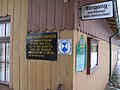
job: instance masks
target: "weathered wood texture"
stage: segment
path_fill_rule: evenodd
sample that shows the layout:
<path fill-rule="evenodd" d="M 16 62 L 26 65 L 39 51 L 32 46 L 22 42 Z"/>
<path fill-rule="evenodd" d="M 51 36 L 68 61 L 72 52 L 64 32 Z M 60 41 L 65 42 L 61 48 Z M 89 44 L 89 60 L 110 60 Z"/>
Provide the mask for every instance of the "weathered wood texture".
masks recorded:
<path fill-rule="evenodd" d="M 27 85 L 28 74 L 26 73 L 28 72 L 27 69 L 27 63 L 25 53 L 26 39 L 27 25 L 28 21 L 27 23 L 28 15 L 28 0 L 0 0 L 0 16 L 4 17 L 5 16 L 10 15 L 11 17 L 11 24 L 10 41 L 10 81 L 9 86 L 15 90 L 28 90 Z"/>
<path fill-rule="evenodd" d="M 10 47 L 10 60 L 11 58 L 10 65 L 10 87 L 11 87 L 15 90 L 48 90 L 46 89 L 56 90 L 58 86 L 60 83 L 64 85 L 65 90 L 71 90 L 72 86 L 72 56 L 67 56 L 61 57 L 63 56 L 58 56 L 58 60 L 57 62 L 41 61 L 42 60 L 38 61 L 33 60 L 29 61 L 26 60 L 26 37 L 28 25 L 28 3 L 31 3 L 27 1 L 29 0 L 0 0 L 0 16 L 12 15 L 11 16 L 11 28 Z M 66 24 L 61 23 L 65 21 L 65 17 L 63 18 L 64 20 L 61 20 L 62 16 L 56 15 L 57 14 L 59 13 L 57 9 L 53 8 L 56 7 L 62 12 L 62 8 L 58 3 L 64 4 L 63 3 L 63 2 L 59 0 L 55 1 L 57 2 L 52 1 L 47 3 L 46 4 L 47 0 L 43 0 L 39 2 L 41 6 L 42 7 L 38 10 L 37 9 L 37 7 L 40 7 L 38 3 L 34 3 L 35 2 L 31 1 L 34 7 L 32 10 L 37 10 L 38 12 L 34 12 L 35 14 L 39 14 L 40 15 L 36 15 L 36 18 L 32 18 L 32 21 L 37 21 L 37 23 L 38 25 L 39 23 L 43 31 L 47 28 L 51 30 L 54 28 L 55 29 L 53 26 L 60 27 L 64 27 L 65 25 Z M 70 32 L 66 30 L 64 31 L 60 31 L 59 34 L 59 38 L 73 38 L 73 32 Z M 53 24 L 52 26 L 46 23 L 51 23 L 52 20 Z M 52 19 L 48 18 L 46 18 L 46 16 L 51 16 Z M 56 20 L 59 24 L 54 24 Z M 64 7 L 66 6 L 67 7 L 70 5 L 63 5 Z M 55 15 L 57 19 L 53 19 Z M 43 9 L 45 9 L 44 6 L 46 6 L 46 11 Z M 46 19 L 48 21 L 44 21 L 45 17 Z M 70 34 L 68 35 L 64 34 L 66 33 Z M 36 0 L 36 2 L 40 1 L 38 0 Z M 38 27 L 36 24 L 36 28 L 38 28 Z M 48 10 L 52 10 L 51 12 Z M 68 21 L 70 20 L 66 20 L 66 22 Z M 40 12 L 41 10 L 42 12 L 42 13 Z M 65 14 L 65 13 L 66 12 L 62 13 Z M 47 27 L 44 26 L 48 25 L 47 26 Z M 34 31 L 37 32 L 37 31 L 38 30 Z M 48 11 L 47 13 L 45 12 Z M 53 13 L 56 12 L 58 13 Z M 43 21 L 38 21 L 41 20 Z M 60 26 L 58 25 L 61 24 Z"/>
<path fill-rule="evenodd" d="M 75 74 L 76 59 L 75 61 L 76 56 L 76 52 L 75 48 L 76 49 L 74 45 L 74 53 L 73 58 L 74 58 L 73 75 L 74 79 L 73 77 L 73 90 L 104 90 L 105 87 L 108 81 L 109 75 L 109 44 L 106 42 L 102 40 L 99 40 L 98 57 L 98 69 L 94 71 L 91 75 L 87 75 L 87 69 L 84 70 L 84 71 L 77 74 L 76 72 Z M 112 47 L 113 54 L 112 52 L 112 70 L 113 70 L 117 61 L 117 47 L 118 46 L 114 45 Z M 85 40 L 87 41 L 87 37 L 86 35 L 81 33 L 77 31 L 74 31 L 74 44 L 75 46 L 76 44 L 80 38 L 80 35 L 84 35 Z"/>
<path fill-rule="evenodd" d="M 63 0 L 29 0 L 29 7 L 28 14 L 29 12 L 28 17 L 29 15 L 28 22 L 28 32 L 35 32 L 39 31 L 52 30 L 57 29 L 55 30 L 68 29 L 73 29 L 74 27 L 74 0 L 69 0 L 69 2 L 68 3 L 64 3 Z"/>
<path fill-rule="evenodd" d="M 83 5 L 91 3 L 95 3 L 97 1 L 95 0 L 69 0 L 69 2 L 68 3 L 64 3 L 63 0 L 32 0 L 28 0 L 29 4 L 27 5 L 29 6 L 28 11 L 28 32 L 32 32 L 45 31 L 45 30 L 49 31 L 54 30 L 71 29 L 78 29 L 85 33 L 102 39 L 106 41 L 110 40 L 109 39 L 109 36 L 113 33 L 105 19 L 93 20 L 85 21 L 81 21 L 81 19 L 79 17 L 80 13 L 81 15 L 79 8 L 82 4 Z M 102 27 L 104 24 L 104 27 L 100 29 L 101 25 Z M 93 28 L 91 25 L 92 23 L 94 26 Z"/>
<path fill-rule="evenodd" d="M 28 62 L 28 90 L 48 90 L 46 89 L 56 90 L 59 84 L 63 84 L 64 85 L 64 89 L 67 90 L 72 90 L 72 74 L 73 70 L 72 66 L 73 66 L 72 56 L 66 56 L 58 55 L 58 57 L 57 62 L 43 61 L 38 61 L 32 60 Z M 60 31 L 58 35 L 59 35 L 59 38 L 72 38 L 73 36 L 73 32 L 69 32 L 69 30 L 64 30 L 66 31 Z M 65 34 L 66 33 L 70 34 L 69 35 L 69 36 Z"/>
<path fill-rule="evenodd" d="M 74 2 L 72 1 L 78 1 L 76 0 L 69 0 L 68 4 L 63 3 L 63 0 L 9 0 L 0 0 L 0 16 L 12 15 L 11 16 L 11 26 L 10 47 L 10 87 L 11 87 L 15 90 L 48 90 L 46 89 L 56 90 L 59 84 L 63 84 L 63 89 L 66 90 L 102 90 L 108 79 L 108 55 L 108 43 L 105 42 L 101 40 L 100 42 L 99 53 L 100 53 L 99 58 L 99 66 L 98 70 L 90 76 L 86 76 L 86 69 L 84 72 L 77 74 L 75 72 L 75 60 L 76 56 L 75 52 L 76 44 L 80 35 L 78 34 L 81 33 L 76 31 L 78 30 L 69 30 L 74 28 L 74 22 L 76 27 L 76 28 L 80 29 L 85 32 L 92 34 L 94 34 L 97 36 L 103 37 L 103 35 L 107 37 L 107 33 L 111 32 L 110 31 L 110 29 L 105 21 L 106 20 L 100 20 L 86 21 L 84 22 L 77 18 L 74 17 L 76 17 L 77 13 L 77 9 L 76 10 L 75 8 L 76 13 L 74 16 Z M 27 32 L 31 32 L 44 31 L 46 30 L 64 30 L 62 31 L 58 31 L 58 38 L 65 39 L 69 39 L 70 37 L 73 41 L 73 55 L 69 56 L 70 55 L 63 56 L 65 55 L 58 55 L 58 58 L 57 62 L 42 61 L 40 60 L 36 61 L 34 60 L 26 60 L 26 36 Z M 115 55 L 116 57 L 116 46 L 113 46 L 114 53 L 113 54 L 113 60 L 115 59 L 116 61 Z M 93 0 L 83 0 L 84 3 L 92 1 Z M 91 30 L 97 30 L 100 32 L 95 32 Z M 75 7 L 77 8 L 77 3 L 76 3 Z M 84 35 L 86 39 L 86 37 L 88 36 Z M 113 63 L 115 64 L 114 60 Z M 74 21 L 75 18 L 75 22 Z"/>
<path fill-rule="evenodd" d="M 78 8 L 79 7 L 82 5 L 93 3 L 97 2 L 94 0 L 75 0 L 75 15 L 74 13 L 75 19 L 75 28 L 82 31 L 83 32 L 89 35 L 97 37 L 102 39 L 106 41 L 108 41 L 110 36 L 113 34 L 112 29 L 111 31 L 110 27 L 106 21 L 106 19 L 91 20 L 82 21 L 79 17 L 81 13 L 80 12 Z"/>

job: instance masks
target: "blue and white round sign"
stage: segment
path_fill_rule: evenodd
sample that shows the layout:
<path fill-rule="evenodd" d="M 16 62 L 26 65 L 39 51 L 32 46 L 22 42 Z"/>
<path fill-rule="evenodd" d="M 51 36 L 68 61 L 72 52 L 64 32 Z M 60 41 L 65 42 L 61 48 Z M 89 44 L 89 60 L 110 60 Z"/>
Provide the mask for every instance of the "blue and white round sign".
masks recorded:
<path fill-rule="evenodd" d="M 67 55 L 65 54 L 71 55 L 72 53 L 72 39 L 59 39 L 58 42 L 58 54 L 62 54 Z"/>

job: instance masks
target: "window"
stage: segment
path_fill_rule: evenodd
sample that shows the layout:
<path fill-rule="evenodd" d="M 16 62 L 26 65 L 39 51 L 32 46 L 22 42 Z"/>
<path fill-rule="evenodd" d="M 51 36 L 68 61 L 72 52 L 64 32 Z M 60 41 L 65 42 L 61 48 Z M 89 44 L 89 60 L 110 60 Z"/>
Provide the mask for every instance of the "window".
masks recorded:
<path fill-rule="evenodd" d="M 88 43 L 87 50 L 88 48 L 87 55 L 88 53 L 87 57 L 88 61 L 87 59 L 87 74 L 91 74 L 93 71 L 97 69 L 98 65 L 98 40 L 88 37 L 87 42 Z"/>
<path fill-rule="evenodd" d="M 9 78 L 10 74 L 10 20 L 9 19 L 7 20 L 1 20 L 0 18 L 0 83 L 6 84 L 9 82 L 10 76 Z"/>

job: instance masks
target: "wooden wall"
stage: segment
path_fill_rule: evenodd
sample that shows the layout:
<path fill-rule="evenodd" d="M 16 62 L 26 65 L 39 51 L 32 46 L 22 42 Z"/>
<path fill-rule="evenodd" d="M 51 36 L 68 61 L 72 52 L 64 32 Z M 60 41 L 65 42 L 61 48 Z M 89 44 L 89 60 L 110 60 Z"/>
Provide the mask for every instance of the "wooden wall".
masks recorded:
<path fill-rule="evenodd" d="M 99 44 L 100 44 L 99 51 L 100 55 L 99 56 L 99 67 L 96 71 L 96 72 L 89 76 L 86 75 L 86 69 L 84 72 L 77 74 L 75 72 L 75 50 L 76 44 L 80 36 L 79 32 L 76 30 L 82 30 L 85 32 L 95 32 L 91 30 L 96 30 L 96 29 L 102 33 L 101 29 L 102 31 L 106 30 L 109 31 L 105 33 L 110 32 L 106 22 L 104 21 L 106 20 L 101 20 L 87 21 L 78 23 L 76 23 L 80 21 L 76 21 L 75 25 L 79 25 L 80 24 L 79 28 L 74 27 L 74 15 L 69 12 L 70 11 L 74 12 L 74 10 L 73 9 L 69 10 L 69 7 L 74 6 L 73 3 L 74 3 L 73 0 L 70 0 L 70 3 L 64 4 L 61 0 L 55 0 L 56 2 L 53 2 L 54 0 L 49 1 L 50 0 L 36 0 L 36 2 L 39 2 L 40 4 L 33 2 L 33 0 L 21 0 L 0 0 L 0 16 L 12 15 L 11 16 L 11 28 L 10 49 L 10 60 L 11 58 L 10 65 L 10 87 L 11 87 L 15 90 L 44 90 L 48 89 L 55 90 L 60 82 L 63 86 L 64 90 L 102 90 L 106 83 L 108 79 L 108 49 L 108 43 L 104 41 L 100 40 Z M 33 60 L 26 60 L 26 36 L 27 32 L 31 32 L 35 29 L 33 32 L 40 31 L 48 30 L 53 31 L 61 30 L 62 31 L 58 31 L 59 38 L 67 39 L 69 38 L 73 39 L 73 55 L 70 56 L 58 55 L 58 59 L 57 62 L 42 61 L 40 60 L 37 61 Z M 40 26 L 38 29 L 31 27 L 33 25 L 29 25 L 31 21 L 29 17 L 34 17 L 32 18 L 33 24 L 35 24 L 39 22 Z M 29 5 L 33 5 L 31 10 L 33 10 L 28 12 L 28 6 L 31 8 Z M 39 13 L 35 11 L 36 17 L 33 14 L 35 10 L 41 11 Z M 115 51 L 113 52 L 116 52 L 116 46 L 113 46 Z M 62 17 L 61 16 L 59 17 L 60 12 L 62 12 Z M 67 30 L 70 29 L 74 29 L 72 28 L 77 28 L 74 30 Z M 88 37 L 84 33 L 85 38 Z M 60 10 L 64 7 L 63 11 Z M 29 15 L 32 11 L 31 16 L 29 16 Z M 29 29 L 29 27 L 33 28 L 34 29 Z M 114 56 L 113 54 L 113 58 L 116 59 L 116 58 Z M 53 12 L 49 12 L 50 9 Z M 36 18 L 40 17 L 40 20 Z M 94 84 L 98 84 L 95 87 Z M 104 55 L 106 57 L 101 57 Z M 88 0 L 84 0 L 82 1 L 86 1 Z M 45 3 L 48 1 L 49 3 Z M 48 6 L 52 5 L 52 7 Z M 48 11 L 46 14 L 46 10 Z M 70 15 L 70 17 L 66 16 Z M 63 21 L 61 21 L 61 17 Z M 106 49 L 106 51 L 103 50 Z M 63 7 L 60 6 L 62 5 Z M 103 34 L 98 34 L 101 35 Z"/>
<path fill-rule="evenodd" d="M 107 41 L 100 40 L 99 42 L 98 55 L 98 69 L 94 71 L 91 75 L 87 75 L 87 69 L 84 70 L 84 71 L 77 74 L 75 71 L 75 65 L 76 67 L 75 63 L 76 53 L 75 49 L 76 49 L 74 45 L 74 55 L 73 54 L 74 59 L 72 60 L 74 60 L 73 65 L 73 90 L 104 90 L 105 87 L 108 81 L 109 75 L 109 43 L 105 42 Z M 116 64 L 117 60 L 117 47 L 118 46 L 114 45 L 112 47 L 113 54 L 112 52 L 112 70 L 113 70 Z M 84 34 L 79 32 L 80 31 L 74 31 L 74 44 L 75 46 L 76 44 L 80 38 L 80 35 L 84 35 L 85 40 L 87 41 L 87 35 Z"/>
<path fill-rule="evenodd" d="M 28 28 L 27 25 L 28 27 L 28 0 L 0 0 L 0 16 L 5 17 L 3 16 L 11 15 L 11 28 L 10 47 L 10 87 L 14 89 L 12 90 L 48 90 L 46 89 L 56 90 L 59 84 L 63 84 L 64 89 L 67 90 L 72 90 L 72 79 L 73 65 L 72 56 L 64 56 L 58 55 L 58 58 L 57 62 L 53 62 L 38 60 L 26 60 L 26 36 Z M 73 31 L 70 32 L 67 30 L 63 31 L 58 31 L 59 38 L 73 38 Z M 59 5 L 58 2 L 57 5 Z M 58 10 L 57 12 L 59 13 Z M 60 0 L 56 0 L 58 1 Z M 58 17 L 57 19 L 59 19 Z M 67 32 L 67 36 L 66 34 Z"/>
<path fill-rule="evenodd" d="M 79 6 L 84 5 L 92 3 L 96 3 L 96 0 L 75 0 L 75 9 L 74 18 L 75 24 L 74 24 L 76 29 L 77 29 L 89 35 L 94 36 L 98 38 L 102 39 L 106 41 L 109 41 L 109 37 L 113 34 L 112 29 L 111 31 L 110 27 L 106 21 L 106 19 L 102 19 L 90 20 L 82 21 L 79 17 L 81 13 L 80 12 L 78 9 L 78 7 L 81 7 Z M 90 26 L 93 25 L 94 25 L 94 27 Z"/>
<path fill-rule="evenodd" d="M 69 0 L 69 3 L 64 3 L 63 0 L 28 0 L 29 2 L 29 8 L 28 12 L 29 16 L 28 21 L 28 32 L 32 32 L 43 31 L 47 30 L 49 31 L 53 30 L 57 29 L 55 30 L 69 29 L 73 29 L 74 27 L 74 0 Z"/>
<path fill-rule="evenodd" d="M 81 36 L 79 35 L 84 35 L 84 37 L 86 40 L 87 42 L 87 36 L 90 36 L 95 37 L 100 39 L 99 44 L 99 52 L 98 58 L 99 62 L 98 69 L 90 75 L 88 75 L 86 74 L 87 70 L 86 69 L 82 72 L 77 74 L 75 72 L 75 62 L 76 54 L 75 49 L 76 49 L 74 45 L 74 50 L 73 61 L 74 59 L 73 68 L 73 90 L 104 90 L 105 87 L 108 81 L 109 75 L 109 44 L 108 42 L 109 38 L 113 33 L 110 28 L 105 19 L 92 20 L 86 21 L 81 21 L 81 19 L 78 19 L 78 5 L 82 5 L 90 3 L 95 3 L 95 0 L 82 0 L 75 0 L 75 29 L 79 30 L 78 31 L 74 31 L 74 44 L 75 46 Z M 118 46 L 114 45 L 112 47 L 112 70 L 113 70 L 116 64 L 117 60 L 117 47 Z M 79 1 L 81 2 L 78 4 Z"/>
<path fill-rule="evenodd" d="M 10 87 L 11 87 L 15 90 L 27 90 L 28 86 L 28 73 L 27 75 L 28 71 L 28 67 L 27 63 L 28 64 L 25 58 L 26 58 L 25 53 L 25 48 L 26 44 L 25 46 L 26 38 L 27 27 L 28 11 L 28 0 L 0 0 L 0 16 L 2 17 L 6 17 L 4 16 L 10 15 L 11 17 L 11 25 L 10 42 L 10 84 L 9 82 Z"/>

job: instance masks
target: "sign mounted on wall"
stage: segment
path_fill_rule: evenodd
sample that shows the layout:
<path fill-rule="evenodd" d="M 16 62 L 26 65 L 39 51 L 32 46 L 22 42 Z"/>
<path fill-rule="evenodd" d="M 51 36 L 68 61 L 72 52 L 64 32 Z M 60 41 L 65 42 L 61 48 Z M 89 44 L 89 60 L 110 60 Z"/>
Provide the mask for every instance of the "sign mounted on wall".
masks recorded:
<path fill-rule="evenodd" d="M 81 16 L 82 20 L 90 20 L 95 19 L 108 18 L 113 17 L 113 2 L 111 1 L 106 1 L 108 2 L 103 2 L 94 4 L 84 5 L 81 6 L 82 12 L 82 18 Z"/>
<path fill-rule="evenodd" d="M 86 43 L 84 39 L 83 35 L 81 35 L 80 39 L 76 46 L 76 73 L 81 72 L 85 69 L 86 65 Z"/>
<path fill-rule="evenodd" d="M 59 39 L 58 42 L 58 54 L 69 55 L 73 54 L 72 53 L 72 39 Z"/>
<path fill-rule="evenodd" d="M 57 32 L 47 32 L 45 33 L 37 33 L 27 34 L 26 45 L 26 55 L 27 59 L 32 59 L 47 60 L 53 61 L 57 60 Z"/>

